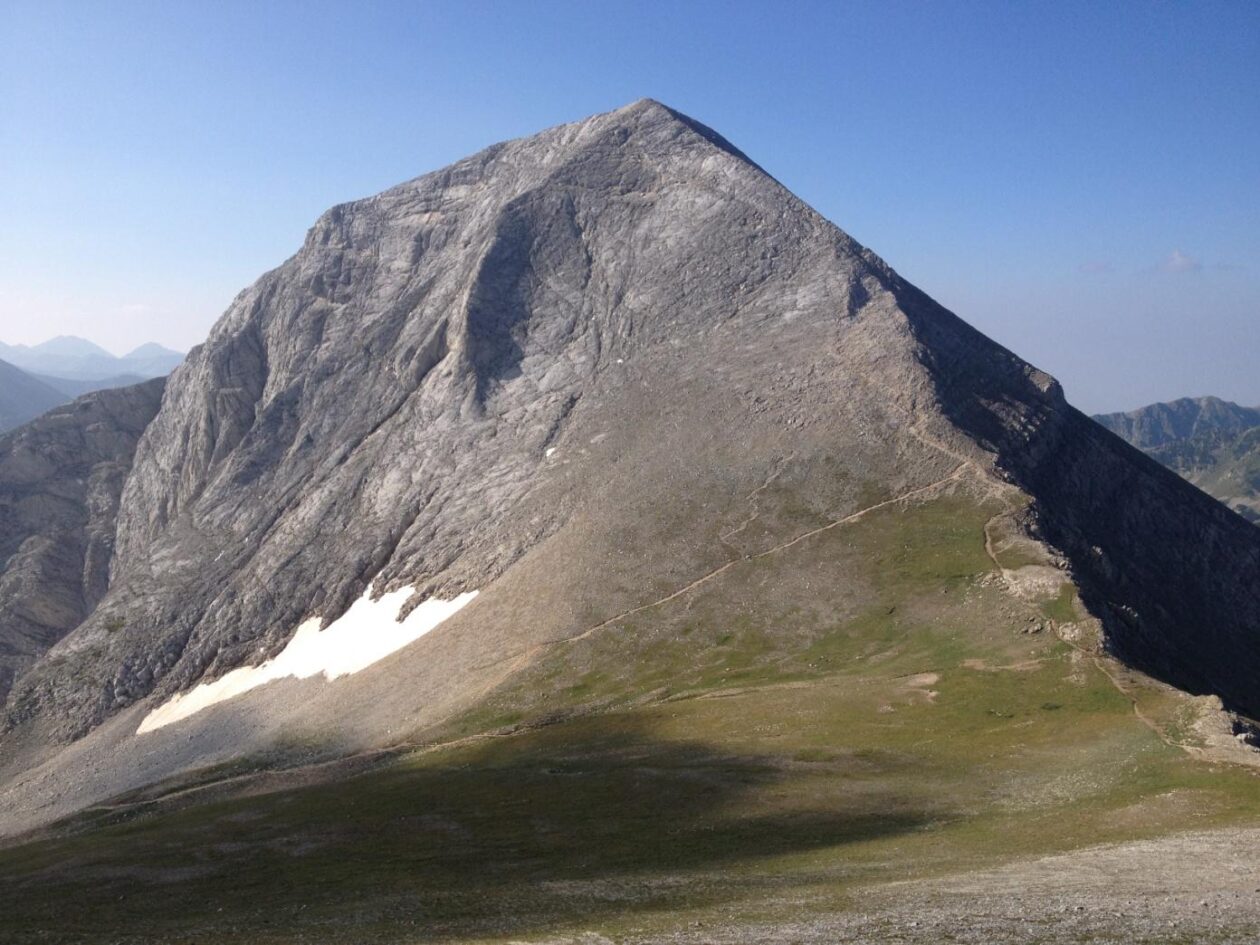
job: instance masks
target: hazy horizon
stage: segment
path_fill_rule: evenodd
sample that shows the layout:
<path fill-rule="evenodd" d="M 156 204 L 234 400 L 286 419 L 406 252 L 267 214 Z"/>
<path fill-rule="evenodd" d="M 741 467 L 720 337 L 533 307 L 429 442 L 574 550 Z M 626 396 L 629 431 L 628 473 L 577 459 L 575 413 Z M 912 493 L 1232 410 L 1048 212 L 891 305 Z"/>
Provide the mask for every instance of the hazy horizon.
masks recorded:
<path fill-rule="evenodd" d="M 1206 394 L 1260 405 L 1260 110 L 1260 8 L 1210 4 L 1189 8 L 1057 6 L 1043 9 L 941 5 L 798 5 L 791 14 L 752 5 L 554 4 L 540 9 L 474 4 L 346 6 L 323 4 L 226 5 L 213 11 L 132 3 L 103 8 L 18 2 L 0 46 L 0 122 L 6 133 L 0 200 L 8 224 L 0 241 L 0 341 L 33 344 L 62 333 L 84 337 L 118 354 L 150 341 L 183 351 L 200 342 L 236 294 L 296 251 L 316 216 L 334 204 L 365 197 L 493 144 L 651 96 L 717 129 L 799 196 L 971 324 L 1061 380 L 1072 402 L 1093 413 Z"/>
<path fill-rule="evenodd" d="M 16 347 L 24 346 L 30 348 L 36 347 L 42 344 L 63 339 L 76 339 L 86 341 L 103 350 L 107 353 L 117 358 L 123 358 L 148 344 L 156 344 L 165 349 L 181 354 L 187 354 L 191 347 L 177 348 L 150 341 L 144 341 L 122 348 L 117 348 L 102 344 L 87 336 L 68 333 L 62 333 L 42 338 L 35 341 L 13 341 L 4 337 L 0 337 L 0 345 L 8 345 Z"/>

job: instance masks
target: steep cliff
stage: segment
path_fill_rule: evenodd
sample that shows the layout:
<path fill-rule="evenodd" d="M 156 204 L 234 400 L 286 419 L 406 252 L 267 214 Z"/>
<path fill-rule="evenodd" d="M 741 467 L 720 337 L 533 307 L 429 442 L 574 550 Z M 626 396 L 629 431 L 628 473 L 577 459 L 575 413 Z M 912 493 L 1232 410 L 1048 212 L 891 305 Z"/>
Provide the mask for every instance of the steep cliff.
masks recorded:
<path fill-rule="evenodd" d="M 205 341 L 172 376 L 157 415 L 141 437 L 120 501 L 108 593 L 18 682 L 7 703 L 8 772 L 108 723 L 79 750 L 128 751 L 145 713 L 198 683 L 277 656 L 307 618 L 331 622 L 364 595 L 411 588 L 409 606 L 478 589 L 476 600 L 404 652 L 343 684 L 302 683 L 300 701 L 279 681 L 183 722 L 190 734 L 151 732 L 134 752 L 136 781 L 232 756 L 298 726 L 338 751 L 379 743 L 471 710 L 567 641 L 664 632 L 659 625 L 627 630 L 622 621 L 711 586 L 736 569 L 884 508 L 947 496 L 993 552 L 993 536 L 1035 535 L 1049 544 L 1033 567 L 1051 590 L 1072 574 L 1117 655 L 1161 678 L 1259 715 L 1260 534 L 1071 408 L 1054 381 L 948 313 L 796 198 L 717 134 L 655 102 L 648 101 L 503 145 L 319 218 L 299 253 L 239 295 Z M 828 592 L 868 601 L 878 580 L 853 567 L 831 575 Z M 732 592 L 727 620 L 754 606 Z"/>

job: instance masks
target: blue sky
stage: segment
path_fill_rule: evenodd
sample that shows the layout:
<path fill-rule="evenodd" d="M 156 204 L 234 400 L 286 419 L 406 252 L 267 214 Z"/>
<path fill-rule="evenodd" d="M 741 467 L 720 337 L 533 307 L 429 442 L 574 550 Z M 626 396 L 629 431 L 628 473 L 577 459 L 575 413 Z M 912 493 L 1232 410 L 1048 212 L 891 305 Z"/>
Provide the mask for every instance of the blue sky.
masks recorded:
<path fill-rule="evenodd" d="M 651 96 L 712 125 L 815 207 L 965 319 L 1061 379 L 1073 401 L 1087 410 L 1130 408 L 1152 400 L 1207 393 L 1260 403 L 1260 3 L 634 3 L 570 2 L 349 3 L 60 3 L 5 0 L 0 54 L 0 341 L 33 342 L 58 333 L 79 333 L 120 352 L 148 339 L 183 348 L 197 342 L 238 291 L 297 249 L 308 226 L 329 205 L 376 192 L 490 144 Z"/>

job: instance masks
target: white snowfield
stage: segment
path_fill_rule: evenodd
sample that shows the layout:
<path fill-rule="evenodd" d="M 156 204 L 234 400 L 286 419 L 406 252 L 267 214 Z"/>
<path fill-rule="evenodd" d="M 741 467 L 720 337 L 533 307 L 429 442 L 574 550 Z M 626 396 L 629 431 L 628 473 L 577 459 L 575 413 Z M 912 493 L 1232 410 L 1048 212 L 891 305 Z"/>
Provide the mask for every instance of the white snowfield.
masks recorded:
<path fill-rule="evenodd" d="M 274 658 L 256 666 L 236 669 L 215 680 L 173 697 L 144 718 L 137 730 L 137 735 L 149 732 L 189 717 L 205 708 L 249 691 L 269 682 L 290 676 L 303 679 L 322 673 L 328 681 L 358 672 L 426 634 L 469 603 L 478 594 L 476 590 L 466 592 L 449 601 L 431 598 L 420 604 L 402 621 L 398 620 L 401 607 L 414 591 L 404 587 L 372 601 L 370 589 L 343 615 L 321 631 L 319 618 L 311 618 L 302 623 L 283 651 Z"/>

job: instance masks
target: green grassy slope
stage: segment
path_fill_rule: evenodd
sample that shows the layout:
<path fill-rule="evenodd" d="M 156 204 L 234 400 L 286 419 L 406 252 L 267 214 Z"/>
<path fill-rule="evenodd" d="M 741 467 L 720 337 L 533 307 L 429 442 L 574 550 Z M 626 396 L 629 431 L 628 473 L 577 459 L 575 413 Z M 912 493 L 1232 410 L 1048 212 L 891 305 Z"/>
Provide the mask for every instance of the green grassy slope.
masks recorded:
<path fill-rule="evenodd" d="M 863 889 L 880 882 L 935 876 L 1046 852 L 1194 827 L 1259 822 L 1260 781 L 1247 769 L 1197 761 L 1172 744 L 1187 704 L 1164 687 L 1113 683 L 1106 663 L 1053 632 L 1080 616 L 1070 588 L 1019 601 L 998 585 L 985 544 L 985 523 L 1000 509 L 960 495 L 878 512 L 769 556 L 739 561 L 716 580 L 574 643 L 555 646 L 472 713 L 423 738 L 463 742 L 401 752 L 356 777 L 217 801 L 95 812 L 52 836 L 0 851 L 0 935 L 5 941 L 352 942 L 496 941 L 584 929 L 643 933 L 718 920 L 775 921 L 861 907 Z M 777 528 L 812 522 L 767 498 Z"/>

